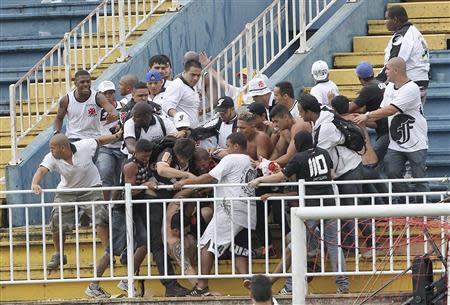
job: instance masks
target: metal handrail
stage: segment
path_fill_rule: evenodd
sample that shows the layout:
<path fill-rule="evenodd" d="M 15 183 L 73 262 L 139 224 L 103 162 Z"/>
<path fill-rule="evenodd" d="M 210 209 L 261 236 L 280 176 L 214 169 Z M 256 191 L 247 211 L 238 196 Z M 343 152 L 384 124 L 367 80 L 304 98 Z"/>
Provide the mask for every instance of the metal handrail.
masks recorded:
<path fill-rule="evenodd" d="M 117 61 L 121 62 L 127 60 L 126 40 L 168 0 L 104 0 L 75 27 L 69 32 L 40 60 L 23 76 L 15 83 L 9 86 L 11 129 L 11 164 L 19 163 L 18 154 L 18 143 L 22 140 L 43 121 L 45 117 L 57 106 L 59 98 L 72 89 L 70 76 L 72 68 L 75 72 L 80 68 L 93 72 L 101 64 L 116 50 L 120 48 L 120 56 Z M 81 51 L 81 64 L 79 61 L 77 52 Z M 116 26 L 115 17 L 119 17 L 119 24 Z M 108 31 L 108 25 L 111 21 L 112 30 Z M 46 84 L 51 84 L 50 90 L 46 90 Z M 100 51 L 102 47 L 106 50 L 103 55 Z M 42 93 L 39 92 L 39 86 L 42 86 Z M 66 81 L 63 89 L 62 79 Z M 99 24 L 102 17 L 104 24 Z M 15 108 L 19 106 L 18 114 Z M 51 79 L 46 81 L 49 74 Z M 94 61 L 94 54 L 98 56 Z"/>

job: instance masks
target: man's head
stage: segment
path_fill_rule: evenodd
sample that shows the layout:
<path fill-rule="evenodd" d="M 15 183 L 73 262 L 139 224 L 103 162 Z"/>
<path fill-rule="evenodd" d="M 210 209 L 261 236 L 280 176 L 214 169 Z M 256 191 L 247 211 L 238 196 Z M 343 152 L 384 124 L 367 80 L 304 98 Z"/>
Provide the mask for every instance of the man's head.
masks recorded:
<path fill-rule="evenodd" d="M 171 67 L 172 69 L 170 58 L 163 54 L 159 54 L 159 55 L 152 56 L 149 61 L 149 70 L 155 70 L 159 71 L 162 77 L 167 80 L 171 78 Z"/>
<path fill-rule="evenodd" d="M 135 86 L 139 81 L 139 80 L 136 75 L 128 74 L 123 76 L 122 76 L 119 81 L 119 89 L 121 96 L 125 96 L 133 92 L 133 90 Z"/>
<path fill-rule="evenodd" d="M 195 151 L 193 156 L 194 166 L 196 170 L 199 174 L 204 174 L 209 172 L 210 168 L 210 164 L 211 158 L 210 160 L 210 155 L 206 149 L 200 147 L 196 147 Z"/>
<path fill-rule="evenodd" d="M 71 149 L 69 140 L 66 135 L 60 133 L 55 135 L 51 138 L 49 143 L 50 151 L 52 155 L 55 159 L 62 159 Z"/>
<path fill-rule="evenodd" d="M 178 131 L 185 130 L 190 130 L 191 128 L 191 124 L 189 116 L 184 112 L 177 112 L 174 117 L 173 119 L 174 123 L 175 126 Z"/>
<path fill-rule="evenodd" d="M 258 126 L 262 126 L 266 120 L 267 121 L 268 121 L 266 109 L 264 105 L 260 103 L 254 102 L 248 106 L 248 111 L 253 114 L 255 115 L 255 125 Z"/>
<path fill-rule="evenodd" d="M 195 151 L 195 141 L 191 139 L 187 138 L 180 138 L 182 139 L 177 139 L 174 145 L 173 149 L 174 155 L 175 153 L 176 158 L 179 162 L 187 164 L 191 159 Z"/>
<path fill-rule="evenodd" d="M 236 73 L 236 77 L 239 79 L 242 79 L 242 82 L 243 86 L 247 85 L 248 81 L 248 68 L 242 68 L 242 70 Z M 253 77 L 257 74 L 256 70 L 253 70 Z"/>
<path fill-rule="evenodd" d="M 238 131 L 243 134 L 246 138 L 247 139 L 251 138 L 255 133 L 256 131 L 256 116 L 253 114 L 249 112 L 244 112 L 240 114 L 239 114 L 237 123 Z"/>
<path fill-rule="evenodd" d="M 76 89 L 77 90 L 79 94 L 86 96 L 90 95 L 91 81 L 91 77 L 89 72 L 85 70 L 79 70 L 75 73 L 75 77 L 74 81 Z"/>
<path fill-rule="evenodd" d="M 407 78 L 406 69 L 406 62 L 400 57 L 393 57 L 395 58 L 391 58 L 386 64 L 386 68 L 385 71 L 387 78 L 387 80 L 394 83 L 398 81 L 398 80 L 402 80 Z"/>
<path fill-rule="evenodd" d="M 372 65 L 369 63 L 364 61 L 359 64 L 358 65 L 355 70 L 356 74 L 358 77 L 361 84 L 363 85 L 368 82 L 374 79 L 374 73 Z"/>
<path fill-rule="evenodd" d="M 132 99 L 133 97 L 134 102 L 138 103 L 142 102 L 146 102 L 147 103 L 149 95 L 149 91 L 146 83 L 140 82 L 139 82 L 135 84 L 132 94 Z"/>
<path fill-rule="evenodd" d="M 185 53 L 183 57 L 183 65 L 188 62 L 188 61 L 193 60 L 199 61 L 199 54 L 197 52 L 193 51 L 189 51 Z"/>
<path fill-rule="evenodd" d="M 181 237 L 181 220 L 180 211 L 178 211 L 172 216 L 170 226 L 172 231 L 177 237 Z M 184 215 L 183 220 L 183 225 L 184 229 L 183 233 L 185 234 L 189 232 L 190 226 L 190 220 L 188 216 Z"/>
<path fill-rule="evenodd" d="M 303 93 L 300 98 L 299 105 L 298 104 L 300 115 L 306 123 L 307 122 L 315 122 L 319 116 L 321 111 L 321 105 L 318 101 L 313 95 L 305 93 Z"/>
<path fill-rule="evenodd" d="M 271 91 L 267 86 L 266 82 L 263 78 L 257 77 L 255 78 L 254 78 L 249 82 L 247 95 L 248 97 L 252 97 L 255 102 L 258 102 L 263 104 L 267 104 L 269 101 L 271 95 Z"/>
<path fill-rule="evenodd" d="M 333 98 L 331 102 L 331 105 L 335 112 L 341 115 L 347 114 L 349 111 L 349 102 L 350 102 L 348 98 L 342 95 L 338 95 Z"/>
<path fill-rule="evenodd" d="M 317 60 L 319 61 L 314 62 L 311 69 L 311 73 L 316 83 L 329 81 L 328 80 L 329 72 L 329 70 L 328 66 L 326 62 L 322 60 Z"/>
<path fill-rule="evenodd" d="M 294 141 L 295 147 L 297 152 L 302 152 L 309 149 L 313 147 L 313 139 L 311 133 L 304 131 L 299 131 L 294 137 Z"/>
<path fill-rule="evenodd" d="M 113 104 L 115 103 L 115 86 L 113 82 L 107 80 L 101 82 L 98 87 L 98 91 L 103 94 L 110 103 Z"/>
<path fill-rule="evenodd" d="M 188 84 L 192 87 L 196 85 L 199 80 L 201 76 L 201 65 L 199 61 L 195 60 L 189 60 L 184 64 L 184 68 L 183 77 Z"/>
<path fill-rule="evenodd" d="M 217 105 L 215 109 L 219 114 L 220 118 L 221 117 L 222 121 L 227 122 L 231 121 L 236 115 L 236 112 L 234 106 L 234 104 L 233 99 L 227 96 L 223 96 L 217 100 Z"/>
<path fill-rule="evenodd" d="M 154 96 L 161 92 L 163 86 L 164 80 L 158 70 L 151 70 L 146 73 L 146 77 L 147 87 L 148 89 L 150 94 Z"/>
<path fill-rule="evenodd" d="M 263 275 L 254 275 L 251 280 L 250 289 L 250 296 L 255 305 L 272 304 L 272 284 L 270 280 L 267 276 Z"/>
<path fill-rule="evenodd" d="M 292 115 L 289 110 L 286 106 L 279 104 L 281 105 L 279 105 L 274 106 L 270 112 L 270 119 L 273 123 L 274 127 L 275 128 L 281 131 L 281 130 L 290 129 L 292 125 L 292 121 L 293 119 Z"/>
<path fill-rule="evenodd" d="M 274 88 L 273 93 L 274 91 L 274 98 L 277 104 L 279 104 L 283 105 L 287 107 L 288 107 L 289 100 L 290 101 L 294 100 L 294 91 L 293 87 L 291 83 L 286 81 L 282 81 L 284 82 L 277 83 Z"/>
<path fill-rule="evenodd" d="M 136 159 L 145 164 L 148 164 L 153 150 L 155 148 L 155 144 L 145 139 L 139 139 L 136 143 L 135 147 L 135 151 L 134 155 Z"/>
<path fill-rule="evenodd" d="M 404 7 L 400 5 L 395 5 L 388 8 L 385 15 L 386 23 L 386 28 L 390 31 L 395 31 L 408 21 L 408 16 L 406 11 Z"/>
<path fill-rule="evenodd" d="M 231 133 L 227 138 L 227 139 L 226 143 L 229 154 L 238 153 L 242 153 L 246 151 L 247 149 L 247 140 L 245 136 L 245 135 L 240 132 L 235 132 L 237 133 Z"/>
<path fill-rule="evenodd" d="M 154 110 L 152 106 L 145 102 L 146 103 L 141 102 L 143 103 L 137 103 L 133 108 L 133 119 L 136 127 L 141 128 L 147 127 L 149 126 L 153 119 L 153 112 Z"/>

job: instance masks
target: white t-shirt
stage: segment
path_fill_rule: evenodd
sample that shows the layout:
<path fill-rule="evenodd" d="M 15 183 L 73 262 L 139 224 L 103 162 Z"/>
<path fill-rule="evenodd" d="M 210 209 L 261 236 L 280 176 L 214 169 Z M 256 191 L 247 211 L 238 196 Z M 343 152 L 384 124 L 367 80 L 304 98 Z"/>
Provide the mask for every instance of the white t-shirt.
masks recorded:
<path fill-rule="evenodd" d="M 233 125 L 236 125 L 235 120 L 237 120 L 237 117 L 233 118 L 229 123 L 222 122 L 220 126 L 218 140 L 212 141 L 210 142 L 215 143 L 216 143 L 216 148 L 221 148 L 225 149 L 227 148 L 226 144 L 226 140 L 229 135 L 233 132 Z M 204 125 L 204 127 L 208 127 L 215 126 L 218 122 L 219 118 L 216 118 L 208 122 Z"/>
<path fill-rule="evenodd" d="M 339 95 L 339 91 L 338 88 L 334 82 L 330 80 L 326 81 L 328 82 L 322 82 L 318 83 L 313 87 L 311 89 L 311 95 L 313 95 L 318 101 L 318 102 L 324 106 L 328 106 L 329 104 L 328 98 L 328 94 L 330 91 L 334 93 L 335 96 Z"/>
<path fill-rule="evenodd" d="M 114 127 L 119 124 L 119 120 L 106 124 L 105 125 L 106 121 L 107 112 L 103 109 L 101 110 L 100 121 L 100 127 L 101 135 L 111 135 L 111 133 L 110 128 Z M 104 145 L 104 147 L 112 148 L 115 149 L 119 149 L 121 146 L 121 141 L 120 141 L 113 143 Z M 122 107 L 121 103 L 119 102 L 115 102 L 117 103 L 116 108 L 119 111 Z"/>
<path fill-rule="evenodd" d="M 66 134 L 69 139 L 86 139 L 97 138 L 100 134 L 100 113 L 102 109 L 96 102 L 97 91 L 91 90 L 91 96 L 84 102 L 80 102 L 76 100 L 74 90 L 68 93 L 67 121 Z"/>
<path fill-rule="evenodd" d="M 177 78 L 169 84 L 166 89 L 162 103 L 162 108 L 163 112 L 168 113 L 170 109 L 174 109 L 178 112 L 179 111 L 185 112 L 189 116 L 192 128 L 198 127 L 199 123 L 199 116 L 200 98 L 196 88 L 191 87 L 183 82 L 182 78 Z"/>
<path fill-rule="evenodd" d="M 129 93 L 120 100 L 119 103 L 125 105 L 132 99 L 132 93 Z"/>
<path fill-rule="evenodd" d="M 393 83 L 389 83 L 386 87 L 383 100 L 380 106 L 382 107 L 392 105 L 396 107 L 400 112 L 388 117 L 390 142 L 388 147 L 393 150 L 407 152 L 412 152 L 425 149 L 428 149 L 427 122 L 423 114 L 422 105 L 420 95 L 420 90 L 417 84 L 411 81 L 396 90 Z"/>
<path fill-rule="evenodd" d="M 256 178 L 257 172 L 252 166 L 251 160 L 249 156 L 244 154 L 231 154 L 225 156 L 208 174 L 218 180 L 218 184 L 235 183 L 247 183 Z M 232 186 L 230 187 L 216 187 L 215 198 L 255 197 L 255 190 L 247 186 Z M 247 200 L 233 200 L 233 222 L 243 227 L 248 228 L 248 205 Z M 251 229 L 254 229 L 256 225 L 256 204 L 254 200 L 250 200 L 250 222 Z M 224 209 L 231 217 L 231 204 L 230 200 L 224 200 L 220 201 L 217 201 L 216 208 L 219 209 Z"/>
<path fill-rule="evenodd" d="M 50 152 L 46 155 L 40 165 L 46 168 L 50 171 L 59 173 L 61 176 L 61 180 L 57 187 L 58 189 L 67 188 L 83 188 L 101 185 L 102 184 L 98 170 L 92 159 L 95 155 L 99 143 L 94 139 L 85 139 L 72 143 L 71 142 L 71 147 L 76 149 L 73 149 L 72 165 L 61 159 L 55 159 Z"/>
<path fill-rule="evenodd" d="M 298 107 L 298 102 L 296 99 L 293 105 L 290 110 L 290 112 L 293 118 L 298 118 L 300 117 L 300 113 Z"/>
<path fill-rule="evenodd" d="M 151 141 L 160 139 L 167 135 L 171 134 L 175 134 L 177 131 L 172 121 L 164 117 L 161 118 L 164 124 L 166 130 L 166 134 L 164 135 L 161 125 L 159 121 L 154 114 L 154 120 L 157 122 L 153 125 L 150 125 L 148 129 L 141 128 L 140 139 L 145 139 Z M 130 119 L 125 122 L 124 129 L 124 140 L 128 138 L 136 138 L 135 131 L 135 124 L 133 119 Z"/>

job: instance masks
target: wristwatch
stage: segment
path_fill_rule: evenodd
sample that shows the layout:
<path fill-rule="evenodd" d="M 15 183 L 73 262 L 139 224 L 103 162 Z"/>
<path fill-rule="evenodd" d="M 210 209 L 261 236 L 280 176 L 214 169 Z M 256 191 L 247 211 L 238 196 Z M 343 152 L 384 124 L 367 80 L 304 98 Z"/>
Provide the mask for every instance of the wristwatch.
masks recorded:
<path fill-rule="evenodd" d="M 370 115 L 370 111 L 369 111 L 365 113 L 365 117 L 366 116 L 368 120 L 371 119 Z"/>

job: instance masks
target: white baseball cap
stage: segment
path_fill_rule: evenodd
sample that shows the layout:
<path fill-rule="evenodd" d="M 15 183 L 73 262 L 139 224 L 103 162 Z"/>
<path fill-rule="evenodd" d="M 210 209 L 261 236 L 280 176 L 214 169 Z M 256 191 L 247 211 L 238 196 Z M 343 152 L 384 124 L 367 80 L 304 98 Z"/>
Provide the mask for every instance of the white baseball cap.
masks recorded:
<path fill-rule="evenodd" d="M 174 124 L 177 129 L 180 128 L 186 127 L 191 128 L 191 124 L 190 119 L 186 113 L 184 112 L 177 112 L 174 117 Z"/>
<path fill-rule="evenodd" d="M 247 96 L 250 97 L 259 96 L 264 95 L 271 92 L 271 90 L 267 87 L 266 82 L 262 77 L 257 77 L 255 78 L 254 78 L 249 82 L 248 87 Z"/>
<path fill-rule="evenodd" d="M 329 70 L 327 63 L 326 62 L 322 60 L 317 60 L 319 61 L 314 62 L 312 66 L 311 71 L 313 78 L 317 81 L 322 81 L 328 78 Z"/>
<path fill-rule="evenodd" d="M 98 89 L 99 92 L 103 93 L 110 90 L 114 90 L 115 92 L 115 86 L 113 82 L 106 80 L 104 81 L 103 81 L 99 84 Z"/>

